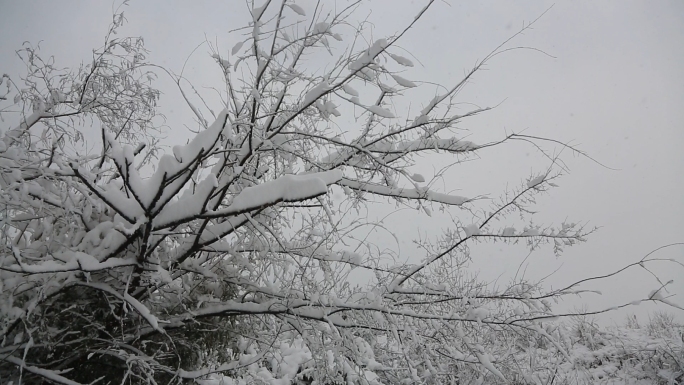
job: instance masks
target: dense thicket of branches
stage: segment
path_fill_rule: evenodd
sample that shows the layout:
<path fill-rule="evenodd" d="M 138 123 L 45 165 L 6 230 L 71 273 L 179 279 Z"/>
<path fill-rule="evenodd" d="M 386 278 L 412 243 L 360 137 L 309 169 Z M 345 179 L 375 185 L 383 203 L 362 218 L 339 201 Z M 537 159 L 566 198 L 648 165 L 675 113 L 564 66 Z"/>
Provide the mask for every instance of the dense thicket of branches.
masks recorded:
<path fill-rule="evenodd" d="M 410 168 L 422 153 L 453 157 L 454 165 L 475 155 L 484 156 L 503 141 L 536 139 L 513 134 L 496 143 L 478 144 L 463 140 L 458 126 L 487 107 L 463 112 L 455 106 L 455 97 L 481 65 L 506 47 L 497 48 L 462 79 L 445 85 L 445 92 L 423 102 L 419 113 L 392 111 L 395 104 L 414 83 L 397 73 L 414 65 L 395 48 L 397 41 L 425 16 L 432 1 L 397 35 L 364 43 L 365 31 L 346 22 L 356 4 L 330 14 L 322 5 L 306 11 L 291 1 L 266 1 L 251 8 L 251 21 L 230 53 L 217 49 L 214 57 L 224 73 L 223 105 L 215 111 L 188 103 L 202 129 L 190 142 L 164 154 L 155 138 L 159 92 L 150 85 L 154 76 L 141 40 L 114 37 L 124 18 L 117 14 L 105 42 L 88 64 L 75 70 L 60 69 L 29 46 L 18 52 L 28 68 L 21 81 L 2 75 L 4 112 L 18 123 L 3 133 L 0 143 L 0 279 L 0 379 L 26 382 L 83 383 L 168 383 L 224 377 L 224 383 L 467 383 L 475 378 L 488 383 L 547 382 L 559 375 L 520 358 L 532 340 L 559 362 L 573 362 L 568 332 L 553 325 L 552 300 L 578 292 L 576 285 L 552 291 L 521 280 L 496 289 L 467 278 L 464 271 L 473 242 L 550 243 L 556 252 L 583 240 L 588 231 L 569 222 L 545 229 L 506 219 L 511 213 L 529 219 L 535 195 L 549 190 L 559 173 L 554 162 L 504 195 L 498 203 L 439 192 Z M 435 242 L 423 244 L 410 265 L 391 261 L 391 254 L 354 235 L 363 222 L 352 213 L 372 196 L 417 209 L 417 216 L 439 209 L 477 219 L 474 223 L 457 221 Z M 307 68 L 304 58 L 316 51 L 330 51 L 332 58 L 325 70 Z M 97 154 L 89 153 L 83 141 L 84 128 L 101 132 Z M 353 115 L 358 125 L 334 124 L 344 114 Z M 644 300 L 663 300 L 661 287 Z M 351 275 L 369 277 L 362 286 Z"/>

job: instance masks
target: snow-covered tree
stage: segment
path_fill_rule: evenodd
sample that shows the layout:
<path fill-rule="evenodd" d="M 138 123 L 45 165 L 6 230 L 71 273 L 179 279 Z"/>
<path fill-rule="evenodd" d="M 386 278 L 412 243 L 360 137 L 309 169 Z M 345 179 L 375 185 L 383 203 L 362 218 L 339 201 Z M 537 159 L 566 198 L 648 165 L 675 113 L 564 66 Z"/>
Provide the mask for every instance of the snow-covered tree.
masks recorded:
<path fill-rule="evenodd" d="M 425 152 L 453 158 L 453 167 L 476 154 L 482 158 L 504 141 L 542 139 L 511 134 L 494 143 L 474 143 L 463 139 L 458 126 L 489 108 L 461 111 L 456 105 L 456 96 L 484 63 L 507 48 L 503 44 L 460 79 L 444 84 L 445 91 L 429 100 L 411 102 L 422 107 L 416 112 L 396 108 L 410 89 L 418 86 L 402 72 L 414 65 L 397 47 L 397 41 L 427 14 L 434 2 L 430 0 L 402 32 L 368 42 L 365 29 L 347 22 L 357 3 L 330 13 L 321 5 L 308 13 L 293 1 L 267 1 L 251 6 L 251 21 L 236 33 L 244 40 L 227 50 L 215 47 L 214 58 L 222 70 L 223 105 L 196 107 L 181 86 L 180 94 L 196 117 L 201 130 L 187 143 L 163 152 L 156 138 L 158 92 L 151 85 L 159 70 L 147 62 L 142 40 L 115 37 L 124 17 L 117 13 L 104 44 L 87 64 L 75 70 L 61 69 L 29 45 L 19 52 L 28 70 L 21 80 L 2 75 L 3 115 L 20 110 L 17 125 L 3 132 L 0 144 L 0 336 L 0 377 L 3 382 L 106 383 L 172 383 L 193 380 L 220 383 L 318 384 L 462 383 L 476 379 L 490 383 L 506 383 L 512 377 L 535 383 L 536 368 L 518 359 L 521 341 L 535 341 L 570 363 L 566 334 L 553 325 L 552 300 L 578 291 L 575 285 L 554 291 L 520 280 L 496 290 L 464 274 L 471 244 L 482 242 L 528 243 L 533 248 L 548 242 L 556 252 L 584 240 L 587 230 L 568 222 L 555 227 L 519 226 L 518 214 L 529 220 L 535 195 L 549 190 L 560 173 L 553 160 L 496 202 L 442 192 L 411 169 Z M 355 215 L 372 198 L 416 209 L 416 215 L 430 215 L 433 209 L 448 212 L 458 219 L 433 242 L 421 242 L 411 263 L 402 263 L 380 245 L 357 236 L 366 222 Z M 304 58 L 327 50 L 331 58 L 324 70 L 310 68 Z M 100 132 L 96 153 L 82 139 L 85 132 Z M 667 300 L 655 293 L 645 300 Z"/>

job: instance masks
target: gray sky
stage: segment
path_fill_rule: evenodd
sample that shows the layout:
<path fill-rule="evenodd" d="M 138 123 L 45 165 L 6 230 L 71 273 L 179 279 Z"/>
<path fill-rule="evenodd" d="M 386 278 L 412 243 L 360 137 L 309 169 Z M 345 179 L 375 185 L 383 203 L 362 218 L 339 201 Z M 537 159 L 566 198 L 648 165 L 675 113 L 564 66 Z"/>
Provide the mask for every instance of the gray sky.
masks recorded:
<path fill-rule="evenodd" d="M 587 159 L 563 153 L 572 173 L 560 180 L 560 187 L 538 201 L 538 223 L 557 223 L 566 218 L 602 228 L 586 243 L 569 249 L 558 259 L 546 252 L 531 256 L 527 277 L 543 277 L 563 265 L 546 283 L 555 287 L 586 276 L 606 273 L 637 260 L 657 246 L 684 240 L 684 151 L 684 70 L 684 1 L 633 1 L 559 1 L 536 25 L 510 45 L 540 48 L 555 59 L 528 49 L 497 56 L 462 93 L 459 100 L 487 107 L 506 101 L 493 111 L 460 124 L 470 130 L 468 140 L 484 142 L 504 136 L 507 132 L 518 131 L 571 143 L 618 172 L 607 169 Z M 399 45 L 423 63 L 402 75 L 412 80 L 452 84 L 492 49 L 554 4 L 548 1 L 453 1 L 437 3 Z M 70 67 L 88 59 L 92 48 L 100 46 L 113 12 L 111 1 L 20 1 L 0 0 L 0 73 L 19 74 L 22 66 L 13 53 L 24 41 L 41 42 L 43 54 L 55 54 L 58 64 Z M 144 36 L 151 61 L 179 72 L 186 58 L 206 37 L 226 53 L 239 39 L 228 31 L 245 25 L 250 16 L 243 1 L 133 1 L 125 11 L 128 22 L 124 34 Z M 547 167 L 530 146 L 512 144 L 481 154 L 482 159 L 454 169 L 443 182 L 447 190 L 462 189 L 464 195 L 494 194 Z M 374 0 L 357 15 L 373 23 L 374 38 L 393 33 L 411 20 L 423 1 Z M 592 309 L 620 304 L 645 296 L 657 286 L 647 273 L 637 270 L 600 285 L 604 296 L 582 298 Z M 499 247 L 476 249 L 473 262 L 486 280 L 510 277 L 526 254 L 519 250 L 499 252 Z M 197 86 L 211 86 L 219 73 L 203 46 L 188 60 L 187 74 Z M 181 122 L 191 124 L 191 116 L 167 82 L 159 82 L 166 95 L 161 106 L 170 126 L 182 131 Z M 670 291 L 675 301 L 684 305 L 684 269 L 667 266 L 653 269 L 665 279 L 676 279 Z M 408 238 L 439 223 L 438 219 L 405 226 L 400 232 Z M 426 85 L 416 96 L 414 110 L 436 92 L 435 86 Z M 658 256 L 684 261 L 684 247 L 663 251 Z M 643 313 L 655 307 L 642 305 L 627 312 Z M 418 170 L 431 177 L 433 168 L 429 165 Z M 313 2 L 301 0 L 297 3 L 306 7 Z M 620 321 L 625 312 L 612 316 Z M 684 312 L 671 310 L 683 319 Z"/>

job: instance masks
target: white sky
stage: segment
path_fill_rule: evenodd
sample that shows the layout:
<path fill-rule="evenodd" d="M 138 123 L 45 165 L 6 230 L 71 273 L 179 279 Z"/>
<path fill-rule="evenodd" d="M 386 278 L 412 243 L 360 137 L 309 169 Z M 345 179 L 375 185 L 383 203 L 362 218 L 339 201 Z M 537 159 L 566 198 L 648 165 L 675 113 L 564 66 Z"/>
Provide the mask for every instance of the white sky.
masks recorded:
<path fill-rule="evenodd" d="M 529 31 L 511 44 L 540 48 L 556 59 L 531 51 L 512 52 L 495 58 L 462 93 L 460 100 L 487 107 L 506 101 L 495 110 L 460 124 L 470 131 L 468 139 L 481 143 L 515 131 L 569 142 L 617 171 L 608 170 L 583 157 L 564 156 L 572 173 L 560 180 L 561 187 L 538 201 L 538 223 L 557 223 L 566 218 L 602 228 L 584 244 L 567 250 L 559 260 L 549 253 L 535 253 L 527 270 L 528 277 L 543 277 L 563 265 L 547 282 L 556 287 L 588 275 L 603 274 L 637 260 L 655 247 L 684 240 L 684 93 L 684 1 L 560 1 Z M 554 3 L 547 1 L 453 1 L 437 3 L 399 45 L 423 63 L 402 75 L 408 79 L 451 84 L 491 50 Z M 0 71 L 15 76 L 22 68 L 14 53 L 24 41 L 41 42 L 43 55 L 55 55 L 58 64 L 71 67 L 89 58 L 91 49 L 100 46 L 113 12 L 111 1 L 22 1 L 0 0 Z M 189 1 L 134 0 L 125 11 L 128 22 L 123 33 L 144 36 L 151 61 L 178 72 L 193 49 L 208 38 L 225 53 L 240 39 L 227 31 L 244 26 L 250 17 L 244 1 Z M 482 159 L 455 169 L 444 182 L 447 189 L 463 189 L 462 195 L 491 194 L 495 197 L 509 185 L 547 167 L 528 145 L 513 144 L 481 152 Z M 642 297 L 658 286 L 648 273 L 638 270 L 602 284 L 603 297 L 583 297 L 591 309 L 615 305 Z M 374 0 L 357 15 L 374 23 L 373 38 L 396 32 L 412 18 L 422 1 Z M 499 252 L 498 246 L 475 251 L 474 263 L 486 280 L 510 277 L 526 254 L 519 250 Z M 191 125 L 191 116 L 167 82 L 159 83 L 165 93 L 161 106 L 176 137 L 183 137 L 183 122 Z M 211 86 L 219 71 L 208 58 L 208 47 L 202 46 L 189 61 L 187 71 L 196 86 Z M 666 280 L 676 279 L 670 290 L 676 303 L 684 304 L 684 267 L 663 266 L 654 270 Z M 406 225 L 401 232 L 408 240 L 418 232 L 438 232 L 440 223 L 427 220 Z M 412 101 L 415 110 L 435 93 L 435 87 L 426 84 L 421 98 Z M 684 262 L 684 247 L 678 247 L 657 254 Z M 642 305 L 627 311 L 641 314 L 655 307 Z M 419 169 L 431 177 L 431 164 Z M 626 311 L 612 316 L 619 322 Z M 306 7 L 313 2 L 301 0 L 297 3 Z M 684 312 L 671 310 L 683 319 Z M 332 8 L 333 1 L 322 2 Z"/>

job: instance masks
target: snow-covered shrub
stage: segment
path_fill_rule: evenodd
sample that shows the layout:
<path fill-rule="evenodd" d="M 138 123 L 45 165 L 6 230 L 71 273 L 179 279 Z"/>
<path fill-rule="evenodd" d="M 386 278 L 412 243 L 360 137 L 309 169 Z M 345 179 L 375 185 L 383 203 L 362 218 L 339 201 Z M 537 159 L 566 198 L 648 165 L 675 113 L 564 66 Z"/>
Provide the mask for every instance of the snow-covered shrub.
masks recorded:
<path fill-rule="evenodd" d="M 580 320 L 569 325 L 568 334 L 572 344 L 570 349 L 572 360 L 562 364 L 563 375 L 558 378 L 565 378 L 568 383 L 574 384 L 677 384 L 684 380 L 684 342 L 678 334 L 684 329 L 684 325 L 678 324 L 668 317 L 661 314 L 642 328 L 632 322 L 631 326 L 613 327 L 600 327 L 586 320 Z M 669 320 L 667 328 L 663 328 L 661 320 Z"/>

